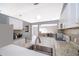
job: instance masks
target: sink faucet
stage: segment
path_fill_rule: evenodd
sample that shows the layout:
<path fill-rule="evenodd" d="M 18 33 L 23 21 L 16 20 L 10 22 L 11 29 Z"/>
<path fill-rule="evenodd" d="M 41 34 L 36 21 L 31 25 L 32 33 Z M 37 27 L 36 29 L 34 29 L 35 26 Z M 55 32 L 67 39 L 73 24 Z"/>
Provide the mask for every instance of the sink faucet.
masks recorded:
<path fill-rule="evenodd" d="M 35 41 L 34 49 L 36 50 L 37 44 L 37 42 L 41 43 L 41 40 L 39 36 L 38 35 Z"/>

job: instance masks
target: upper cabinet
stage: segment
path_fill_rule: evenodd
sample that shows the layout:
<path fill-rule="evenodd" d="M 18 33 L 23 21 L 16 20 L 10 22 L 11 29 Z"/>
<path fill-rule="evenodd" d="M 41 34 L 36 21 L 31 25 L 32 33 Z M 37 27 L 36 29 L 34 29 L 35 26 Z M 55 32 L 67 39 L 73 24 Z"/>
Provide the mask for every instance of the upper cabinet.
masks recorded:
<path fill-rule="evenodd" d="M 77 18 L 76 23 L 79 24 L 79 3 L 77 3 L 76 6 L 76 20 Z"/>
<path fill-rule="evenodd" d="M 79 4 L 71 3 L 72 4 L 67 4 L 62 14 L 61 15 L 60 19 L 59 26 L 58 26 L 60 30 L 61 23 L 62 24 L 64 25 L 62 25 L 63 29 L 68 28 L 70 28 L 79 27 Z"/>
<path fill-rule="evenodd" d="M 16 30 L 22 30 L 23 28 L 23 21 L 19 20 L 15 18 L 9 17 L 9 24 L 13 25 L 13 29 Z"/>

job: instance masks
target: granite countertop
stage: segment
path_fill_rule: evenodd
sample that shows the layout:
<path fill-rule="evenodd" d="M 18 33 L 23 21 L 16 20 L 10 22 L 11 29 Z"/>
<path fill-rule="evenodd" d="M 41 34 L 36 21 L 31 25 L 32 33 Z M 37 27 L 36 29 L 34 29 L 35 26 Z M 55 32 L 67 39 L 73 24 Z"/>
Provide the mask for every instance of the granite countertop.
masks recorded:
<path fill-rule="evenodd" d="M 63 56 L 77 56 L 78 54 L 78 52 L 76 51 L 78 51 L 73 45 L 68 42 L 62 41 L 56 41 L 56 55 Z"/>

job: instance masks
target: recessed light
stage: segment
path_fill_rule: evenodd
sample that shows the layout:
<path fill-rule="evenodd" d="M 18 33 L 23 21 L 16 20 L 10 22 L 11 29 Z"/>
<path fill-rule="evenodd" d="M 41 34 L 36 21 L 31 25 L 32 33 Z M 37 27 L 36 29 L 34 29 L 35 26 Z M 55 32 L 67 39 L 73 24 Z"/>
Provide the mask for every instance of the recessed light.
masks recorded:
<path fill-rule="evenodd" d="M 2 11 L 1 9 L 0 12 Z"/>
<path fill-rule="evenodd" d="M 19 16 L 22 16 L 20 13 Z"/>
<path fill-rule="evenodd" d="M 37 18 L 38 20 L 42 18 L 41 17 L 40 15 L 37 15 Z"/>

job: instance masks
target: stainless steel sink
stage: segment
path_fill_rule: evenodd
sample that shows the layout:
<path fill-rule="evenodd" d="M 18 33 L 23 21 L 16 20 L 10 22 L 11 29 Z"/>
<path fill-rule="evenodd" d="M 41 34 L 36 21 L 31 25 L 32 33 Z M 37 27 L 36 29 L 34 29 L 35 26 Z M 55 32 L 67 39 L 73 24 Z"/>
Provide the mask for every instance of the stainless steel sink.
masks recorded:
<path fill-rule="evenodd" d="M 34 44 L 33 46 L 32 44 L 32 46 L 27 49 L 29 49 L 39 52 L 45 54 L 52 56 L 53 56 L 53 48 L 46 47 L 44 46 L 36 45 L 36 49 Z"/>

